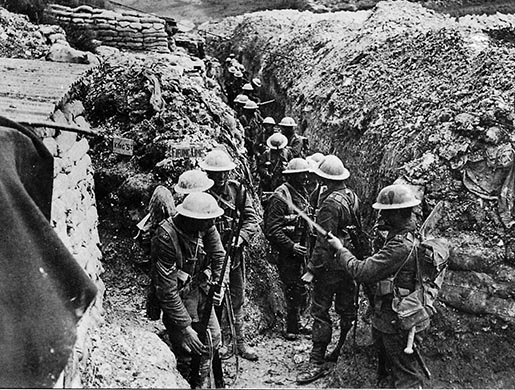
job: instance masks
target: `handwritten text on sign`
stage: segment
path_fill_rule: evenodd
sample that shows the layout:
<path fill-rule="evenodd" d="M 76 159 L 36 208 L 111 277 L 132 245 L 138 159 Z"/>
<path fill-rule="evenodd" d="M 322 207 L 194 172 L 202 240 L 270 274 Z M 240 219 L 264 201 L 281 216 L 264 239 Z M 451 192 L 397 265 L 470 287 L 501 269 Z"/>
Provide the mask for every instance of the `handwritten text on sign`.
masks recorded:
<path fill-rule="evenodd" d="M 190 157 L 195 158 L 202 157 L 205 146 L 197 144 L 177 144 L 171 146 L 170 153 L 170 158 L 188 158 Z"/>
<path fill-rule="evenodd" d="M 133 156 L 134 142 L 132 139 L 123 138 L 119 137 L 114 137 L 113 140 L 113 152 L 116 153 L 124 155 Z"/>

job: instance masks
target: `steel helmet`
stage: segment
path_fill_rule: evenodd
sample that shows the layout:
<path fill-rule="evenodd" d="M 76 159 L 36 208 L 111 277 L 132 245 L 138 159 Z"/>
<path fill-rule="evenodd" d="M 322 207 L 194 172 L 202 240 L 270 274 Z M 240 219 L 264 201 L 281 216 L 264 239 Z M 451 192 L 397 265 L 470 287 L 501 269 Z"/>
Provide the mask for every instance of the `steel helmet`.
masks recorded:
<path fill-rule="evenodd" d="M 257 103 L 251 100 L 247 100 L 244 107 L 242 108 L 247 109 L 258 109 L 259 107 Z"/>
<path fill-rule="evenodd" d="M 286 136 L 281 133 L 275 133 L 268 137 L 268 138 L 266 142 L 267 146 L 272 149 L 283 149 L 287 146 L 288 142 Z"/>
<path fill-rule="evenodd" d="M 243 77 L 243 73 L 240 70 L 236 69 L 234 73 L 233 72 L 234 77 L 238 78 L 242 78 Z"/>
<path fill-rule="evenodd" d="M 306 160 L 309 164 L 312 169 L 313 170 L 319 166 L 320 162 L 326 157 L 321 153 L 318 152 L 305 158 L 307 159 Z"/>
<path fill-rule="evenodd" d="M 249 99 L 249 97 L 247 95 L 239 94 L 234 100 L 235 103 L 245 104 Z"/>
<path fill-rule="evenodd" d="M 308 172 L 310 171 L 310 167 L 308 163 L 305 159 L 299 158 L 294 158 L 288 162 L 286 169 L 281 172 L 284 174 L 292 174 L 299 173 Z"/>
<path fill-rule="evenodd" d="M 183 202 L 177 206 L 177 210 L 178 214 L 191 218 L 198 219 L 214 219 L 224 214 L 223 209 L 219 207 L 217 201 L 212 195 L 202 192 L 195 192 L 187 195 Z"/>
<path fill-rule="evenodd" d="M 254 84 L 257 88 L 258 86 L 258 88 L 262 86 L 261 80 L 257 78 L 253 78 L 252 80 L 252 84 Z"/>
<path fill-rule="evenodd" d="M 297 125 L 293 118 L 289 117 L 284 117 L 279 124 L 281 126 L 296 127 Z"/>
<path fill-rule="evenodd" d="M 271 117 L 268 117 L 264 118 L 264 119 L 262 123 L 265 124 L 270 124 L 274 125 L 276 124 L 275 120 Z"/>
<path fill-rule="evenodd" d="M 236 68 L 235 67 L 231 65 L 228 69 L 228 72 L 234 74 L 236 72 Z"/>
<path fill-rule="evenodd" d="M 382 189 L 378 194 L 376 202 L 371 206 L 375 209 L 382 210 L 410 208 L 418 205 L 422 202 L 416 198 L 409 186 L 402 184 L 393 184 Z"/>
<path fill-rule="evenodd" d="M 242 90 L 247 91 L 253 91 L 254 89 L 250 83 L 247 83 L 243 85 Z"/>
<path fill-rule="evenodd" d="M 314 171 L 315 174 L 320 177 L 331 180 L 336 180 L 338 181 L 347 179 L 350 175 L 349 171 L 345 168 L 343 163 L 337 156 L 333 155 L 328 155 L 320 162 L 318 166 Z"/>
<path fill-rule="evenodd" d="M 198 170 L 190 170 L 183 173 L 179 176 L 178 183 L 174 186 L 175 192 L 183 194 L 188 194 L 194 192 L 202 192 L 207 190 L 212 187 L 214 183 L 212 179 L 209 179 L 206 173 L 202 171 Z"/>
<path fill-rule="evenodd" d="M 216 149 L 209 152 L 203 160 L 199 163 L 200 167 L 206 171 L 229 171 L 235 168 L 236 166 L 227 153 L 220 149 Z"/>

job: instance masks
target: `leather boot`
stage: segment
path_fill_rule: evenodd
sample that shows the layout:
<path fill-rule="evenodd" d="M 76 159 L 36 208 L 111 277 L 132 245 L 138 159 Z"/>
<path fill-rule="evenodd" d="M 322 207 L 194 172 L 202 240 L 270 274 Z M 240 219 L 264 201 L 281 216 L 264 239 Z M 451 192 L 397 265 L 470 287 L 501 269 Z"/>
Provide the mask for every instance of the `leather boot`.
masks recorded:
<path fill-rule="evenodd" d="M 303 371 L 298 374 L 296 381 L 299 384 L 307 384 L 312 382 L 324 376 L 329 372 L 329 368 L 325 361 L 324 362 L 324 357 L 327 346 L 326 344 L 314 343 L 312 351 L 310 357 L 310 361 L 303 370 Z"/>
<path fill-rule="evenodd" d="M 243 323 L 242 319 L 237 318 L 235 322 L 235 330 L 237 343 L 237 347 L 238 355 L 244 358 L 251 361 L 258 361 L 258 356 L 256 352 L 253 348 L 246 344 L 244 340 L 243 331 Z"/>

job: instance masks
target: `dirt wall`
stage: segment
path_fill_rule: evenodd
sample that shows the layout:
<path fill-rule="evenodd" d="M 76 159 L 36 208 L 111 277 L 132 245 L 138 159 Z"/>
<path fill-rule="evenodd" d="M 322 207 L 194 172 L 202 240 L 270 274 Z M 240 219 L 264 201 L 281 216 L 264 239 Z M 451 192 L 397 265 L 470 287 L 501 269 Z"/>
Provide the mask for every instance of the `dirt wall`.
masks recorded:
<path fill-rule="evenodd" d="M 235 18 L 203 28 L 232 37 L 229 44 L 219 45 L 217 54 L 223 59 L 231 50 L 243 53 L 244 65 L 264 81 L 266 97 L 275 98 L 284 108 L 284 112 L 296 118 L 299 128 L 322 153 L 338 153 L 351 171 L 349 183 L 363 199 L 369 227 L 374 219 L 370 206 L 380 188 L 400 178 L 417 187 L 425 194 L 424 213 L 442 199 L 445 203 L 445 213 L 440 224 L 440 233 L 452 240 L 456 252 L 441 297 L 444 302 L 462 310 L 478 314 L 494 314 L 510 321 L 515 320 L 514 281 L 515 275 L 511 225 L 511 177 L 509 173 L 513 163 L 511 140 L 513 134 L 513 46 L 496 38 L 496 31 L 509 29 L 511 16 L 471 17 L 458 21 L 408 2 L 382 2 L 374 10 L 355 13 L 313 14 L 309 12 L 285 11 L 263 12 Z"/>

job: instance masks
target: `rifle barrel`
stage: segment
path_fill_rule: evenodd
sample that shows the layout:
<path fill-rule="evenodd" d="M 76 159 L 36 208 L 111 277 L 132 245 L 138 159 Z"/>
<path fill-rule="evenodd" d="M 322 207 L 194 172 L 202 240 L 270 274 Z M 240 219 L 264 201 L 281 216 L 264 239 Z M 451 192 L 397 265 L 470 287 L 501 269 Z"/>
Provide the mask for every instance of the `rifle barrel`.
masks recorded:
<path fill-rule="evenodd" d="M 304 211 L 297 207 L 297 206 L 281 195 L 277 193 L 274 193 L 277 197 L 288 205 L 297 214 L 322 235 L 326 237 L 330 234 L 318 224 L 309 217 Z"/>

